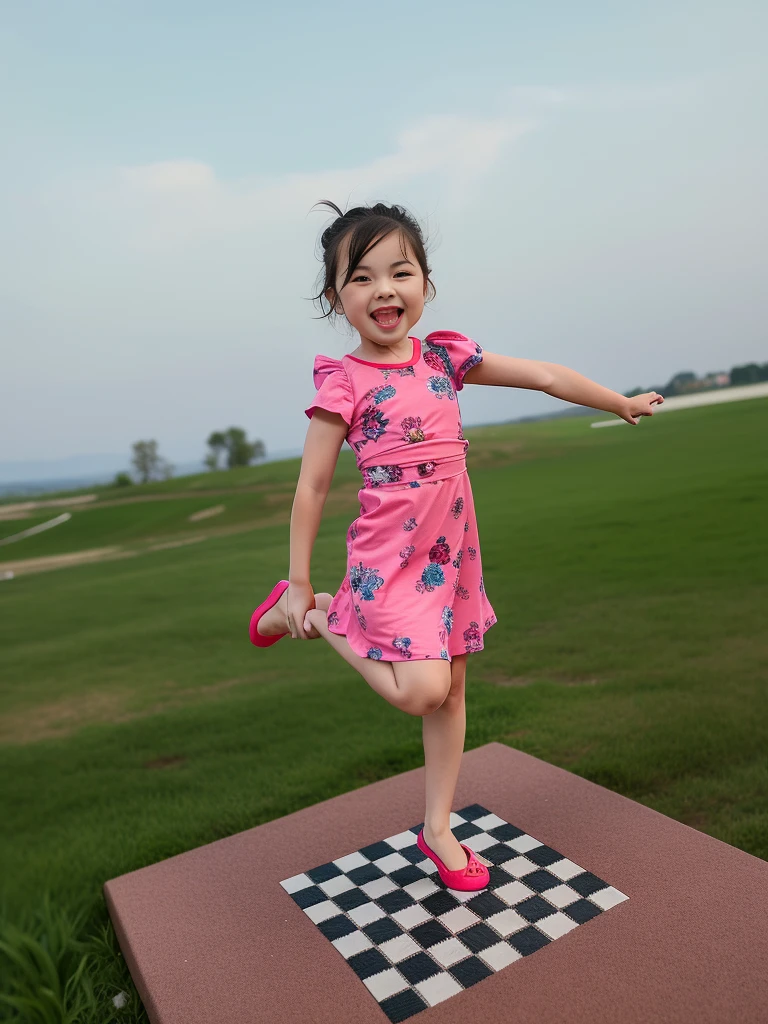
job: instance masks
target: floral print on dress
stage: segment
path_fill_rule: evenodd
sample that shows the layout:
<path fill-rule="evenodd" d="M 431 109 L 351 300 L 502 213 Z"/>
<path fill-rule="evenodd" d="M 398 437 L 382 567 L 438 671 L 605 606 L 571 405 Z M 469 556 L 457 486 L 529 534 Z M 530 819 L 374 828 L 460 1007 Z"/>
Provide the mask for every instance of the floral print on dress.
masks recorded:
<path fill-rule="evenodd" d="M 401 479 L 403 472 L 402 467 L 395 465 L 384 465 L 380 466 L 373 466 L 362 470 L 365 485 L 371 487 L 376 487 L 382 484 L 397 482 Z"/>
<path fill-rule="evenodd" d="M 362 631 L 367 631 L 367 622 L 365 617 L 361 611 L 360 606 L 355 602 L 354 608 L 358 622 Z"/>
<path fill-rule="evenodd" d="M 380 660 L 382 656 L 382 652 L 381 648 L 375 647 L 371 647 L 368 651 L 366 656 L 370 659 L 375 660 Z"/>
<path fill-rule="evenodd" d="M 455 374 L 454 367 L 446 346 L 424 340 L 428 351 L 424 355 L 424 360 L 431 368 L 439 370 L 449 378 L 454 378 Z"/>
<path fill-rule="evenodd" d="M 409 545 L 400 550 L 400 557 L 402 560 L 400 564 L 400 568 L 405 568 L 408 566 L 410 557 L 415 551 L 415 545 Z"/>
<path fill-rule="evenodd" d="M 445 582 L 445 575 L 440 565 L 431 562 L 422 572 L 421 579 L 416 585 L 416 589 L 419 593 L 432 592 L 438 586 L 442 586 Z"/>
<path fill-rule="evenodd" d="M 453 387 L 450 380 L 445 377 L 439 377 L 433 376 L 428 379 L 427 384 L 428 391 L 439 399 L 446 397 L 451 401 L 455 400 L 455 395 Z"/>
<path fill-rule="evenodd" d="M 410 443 L 424 442 L 425 438 L 424 431 L 421 429 L 422 417 L 406 417 L 401 421 L 401 425 L 404 440 Z"/>
<path fill-rule="evenodd" d="M 435 472 L 436 462 L 431 461 L 417 465 L 417 470 L 420 476 L 427 477 L 431 475 Z"/>
<path fill-rule="evenodd" d="M 470 521 L 466 520 L 464 526 L 464 530 L 466 533 L 469 529 L 469 522 Z"/>
<path fill-rule="evenodd" d="M 463 549 L 460 549 L 456 557 L 453 561 L 452 564 L 454 568 L 460 569 L 463 558 Z"/>
<path fill-rule="evenodd" d="M 467 551 L 468 551 L 469 559 L 473 561 L 476 559 L 477 554 L 477 550 L 472 546 L 468 546 Z"/>
<path fill-rule="evenodd" d="M 480 576 L 479 590 L 481 594 L 484 594 L 485 592 L 483 575 Z"/>
<path fill-rule="evenodd" d="M 357 565 L 351 565 L 349 575 L 351 587 L 354 592 L 359 592 L 362 600 L 374 600 L 375 596 L 374 591 L 383 586 L 384 582 L 383 577 L 377 575 L 378 570 L 372 568 L 364 567 L 362 561 Z"/>
<path fill-rule="evenodd" d="M 412 653 L 409 649 L 412 641 L 410 637 L 395 637 L 392 642 L 393 646 L 402 653 L 409 659 L 412 657 Z"/>
<path fill-rule="evenodd" d="M 459 584 L 457 578 L 456 584 L 454 588 L 457 595 L 460 599 L 464 600 L 468 600 L 470 596 L 468 590 L 463 586 Z"/>
<path fill-rule="evenodd" d="M 430 564 L 423 570 L 420 581 L 416 583 L 416 590 L 421 593 L 434 591 L 435 587 L 445 585 L 445 575 L 441 566 L 450 562 L 450 547 L 446 542 L 446 536 L 440 536 L 431 548 L 428 555 Z"/>
<path fill-rule="evenodd" d="M 373 398 L 376 405 L 378 405 L 383 401 L 392 398 L 396 395 L 396 389 L 390 385 L 386 385 L 386 386 L 375 391 Z"/>
<path fill-rule="evenodd" d="M 450 548 L 446 541 L 445 536 L 440 536 L 435 544 L 430 549 L 428 557 L 430 562 L 442 565 L 447 564 L 450 560 Z"/>
<path fill-rule="evenodd" d="M 441 359 L 434 351 L 427 351 L 423 357 L 425 363 L 433 369 L 441 373 L 445 373 L 445 368 Z"/>
<path fill-rule="evenodd" d="M 389 421 L 384 418 L 383 411 L 370 406 L 362 415 L 361 429 L 366 439 L 376 441 L 384 434 Z"/>
<path fill-rule="evenodd" d="M 339 618 L 337 612 L 333 611 L 327 617 L 327 624 L 329 627 L 338 624 Z"/>
<path fill-rule="evenodd" d="M 479 630 L 478 623 L 472 620 L 468 628 L 463 631 L 463 636 L 467 653 L 481 651 L 483 644 L 482 639 L 482 635 Z"/>
<path fill-rule="evenodd" d="M 453 625 L 453 609 L 447 605 L 443 609 L 441 619 L 449 636 Z"/>
<path fill-rule="evenodd" d="M 388 379 L 390 374 L 396 374 L 401 377 L 415 377 L 415 369 L 412 365 L 408 367 L 396 369 L 387 367 L 380 367 L 379 369 L 385 379 Z"/>
<path fill-rule="evenodd" d="M 460 496 L 456 498 L 456 499 L 451 508 L 451 512 L 454 518 L 458 519 L 463 509 L 464 505 L 464 498 Z"/>
<path fill-rule="evenodd" d="M 407 532 L 411 531 L 417 527 L 417 521 L 415 517 L 411 517 L 403 522 L 403 530 Z"/>
<path fill-rule="evenodd" d="M 442 648 L 440 653 L 441 659 L 448 661 L 450 661 L 450 656 L 449 658 L 448 651 L 444 648 Z"/>

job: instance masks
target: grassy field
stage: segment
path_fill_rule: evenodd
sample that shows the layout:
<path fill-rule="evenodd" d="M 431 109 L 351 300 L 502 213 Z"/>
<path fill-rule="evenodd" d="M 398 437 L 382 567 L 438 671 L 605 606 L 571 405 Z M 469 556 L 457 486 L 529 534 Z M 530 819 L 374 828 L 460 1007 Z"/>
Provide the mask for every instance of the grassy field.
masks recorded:
<path fill-rule="evenodd" d="M 103 548 L 117 549 L 113 560 L 26 575 L 0 583 L 0 776 L 2 780 L 0 990 L 18 1001 L 4 1010 L 11 1020 L 87 1024 L 147 1021 L 115 944 L 100 891 L 104 880 L 422 764 L 421 723 L 384 703 L 322 642 L 284 642 L 263 652 L 250 646 L 246 630 L 250 612 L 288 568 L 288 516 L 299 465 L 297 460 L 125 489 L 98 489 L 96 501 L 50 532 L 0 549 L 0 562 Z M 499 740 L 595 781 L 759 857 L 768 858 L 768 678 L 766 500 L 768 496 L 768 399 L 677 412 L 609 430 L 591 430 L 583 418 L 469 430 L 471 478 L 478 512 L 486 588 L 500 622 L 486 634 L 486 650 L 469 658 L 467 749 Z M 349 452 L 342 457 L 315 548 L 314 589 L 336 591 L 345 571 L 345 528 L 357 512 L 357 472 Z M 59 513 L 43 509 L 24 520 L 0 522 L 2 537 Z M 221 503 L 226 510 L 215 518 L 192 524 L 188 515 Z M 130 998 L 118 1011 L 110 999 L 122 989 Z"/>

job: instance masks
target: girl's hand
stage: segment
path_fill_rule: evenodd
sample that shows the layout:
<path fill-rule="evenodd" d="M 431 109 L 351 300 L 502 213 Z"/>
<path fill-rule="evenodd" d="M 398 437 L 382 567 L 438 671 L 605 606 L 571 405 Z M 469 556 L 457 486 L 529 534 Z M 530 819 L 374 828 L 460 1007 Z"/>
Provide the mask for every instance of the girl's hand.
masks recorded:
<path fill-rule="evenodd" d="M 290 583 L 288 588 L 287 607 L 288 624 L 292 638 L 310 639 L 316 638 L 320 635 L 312 628 L 308 631 L 304 629 L 305 616 L 308 610 L 316 607 L 314 593 L 310 583 L 298 584 Z"/>
<path fill-rule="evenodd" d="M 652 406 L 663 404 L 664 398 L 656 391 L 639 395 L 626 399 L 625 405 L 619 415 L 627 422 L 633 425 L 638 424 L 640 416 L 652 416 L 655 410 Z"/>

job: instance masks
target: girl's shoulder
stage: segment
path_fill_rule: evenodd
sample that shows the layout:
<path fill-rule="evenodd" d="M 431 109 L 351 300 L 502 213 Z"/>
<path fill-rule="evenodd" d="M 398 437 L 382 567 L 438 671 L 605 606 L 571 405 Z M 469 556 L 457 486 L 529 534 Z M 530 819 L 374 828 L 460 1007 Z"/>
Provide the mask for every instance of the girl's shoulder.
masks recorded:
<path fill-rule="evenodd" d="M 313 380 L 316 388 L 319 389 L 326 380 L 333 375 L 340 375 L 345 379 L 347 376 L 343 361 L 321 354 L 315 356 L 313 367 Z"/>
<path fill-rule="evenodd" d="M 424 358 L 427 363 L 437 369 L 442 368 L 448 377 L 452 380 L 457 391 L 463 389 L 463 379 L 470 368 L 482 361 L 483 355 L 482 347 L 470 337 L 456 331 L 440 330 L 432 332 L 425 337 L 423 344 L 425 349 Z"/>

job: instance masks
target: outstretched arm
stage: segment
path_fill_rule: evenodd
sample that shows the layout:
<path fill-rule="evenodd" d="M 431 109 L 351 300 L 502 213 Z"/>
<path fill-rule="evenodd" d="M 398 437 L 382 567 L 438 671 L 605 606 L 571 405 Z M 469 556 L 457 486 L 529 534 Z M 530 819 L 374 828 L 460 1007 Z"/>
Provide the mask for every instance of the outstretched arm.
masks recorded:
<path fill-rule="evenodd" d="M 598 384 L 574 370 L 559 364 L 501 355 L 484 350 L 482 362 L 471 368 L 464 376 L 464 383 L 516 387 L 541 391 L 566 401 L 614 413 L 629 423 L 636 425 L 640 417 L 653 415 L 653 406 L 663 402 L 664 398 L 655 391 L 629 398 Z"/>

